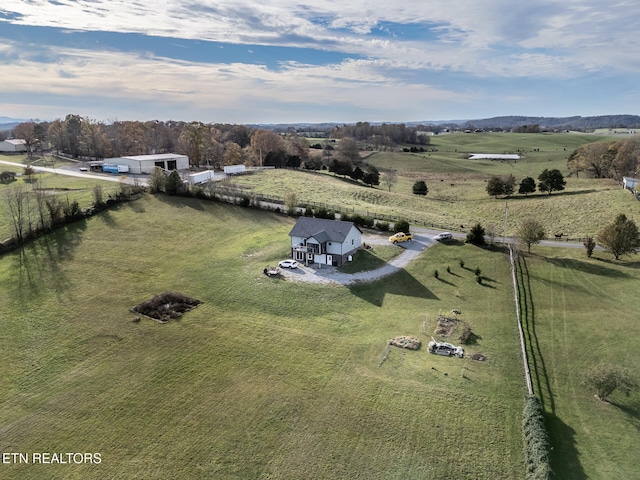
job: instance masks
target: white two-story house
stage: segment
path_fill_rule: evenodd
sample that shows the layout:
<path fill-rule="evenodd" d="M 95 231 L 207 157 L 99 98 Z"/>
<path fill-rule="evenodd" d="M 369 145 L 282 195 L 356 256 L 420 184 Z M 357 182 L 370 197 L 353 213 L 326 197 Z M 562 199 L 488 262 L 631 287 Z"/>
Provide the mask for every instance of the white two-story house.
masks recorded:
<path fill-rule="evenodd" d="M 307 265 L 314 263 L 337 266 L 344 264 L 362 246 L 362 230 L 352 222 L 304 217 L 300 217 L 289 234 L 291 238 L 291 254 L 293 259 Z"/>

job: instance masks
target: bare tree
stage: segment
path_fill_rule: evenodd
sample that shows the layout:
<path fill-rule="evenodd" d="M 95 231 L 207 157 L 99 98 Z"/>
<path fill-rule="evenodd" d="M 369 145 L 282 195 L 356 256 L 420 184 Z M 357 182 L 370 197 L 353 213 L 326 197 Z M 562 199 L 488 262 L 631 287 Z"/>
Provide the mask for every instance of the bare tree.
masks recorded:
<path fill-rule="evenodd" d="M 22 243 L 29 232 L 29 226 L 30 220 L 27 218 L 29 214 L 28 203 L 28 194 L 21 186 L 4 190 L 4 195 L 5 203 L 7 206 L 12 227 L 14 232 L 14 238 L 20 243 Z"/>
<path fill-rule="evenodd" d="M 281 136 L 271 131 L 265 130 L 256 130 L 251 136 L 251 150 L 258 159 L 258 165 L 263 166 L 264 164 L 264 158 L 270 153 L 285 150 L 284 142 Z"/>
<path fill-rule="evenodd" d="M 33 154 L 33 150 L 38 140 L 36 134 L 36 124 L 30 120 L 29 122 L 19 123 L 14 129 L 14 134 L 15 138 L 22 139 L 25 141 L 25 145 L 27 149 L 28 155 L 30 158 Z"/>
<path fill-rule="evenodd" d="M 388 191 L 390 192 L 392 187 L 397 183 L 397 171 L 392 169 L 388 169 L 390 170 L 386 170 L 381 173 L 381 177 L 384 184 L 388 187 Z"/>

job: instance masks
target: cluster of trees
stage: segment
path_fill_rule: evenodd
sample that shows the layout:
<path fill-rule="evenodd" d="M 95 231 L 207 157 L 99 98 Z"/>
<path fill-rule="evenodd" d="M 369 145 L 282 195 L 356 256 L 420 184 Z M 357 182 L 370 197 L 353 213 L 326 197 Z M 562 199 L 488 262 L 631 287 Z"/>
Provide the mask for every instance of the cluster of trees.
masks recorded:
<path fill-rule="evenodd" d="M 567 163 L 568 169 L 578 177 L 581 172 L 596 178 L 611 178 L 621 181 L 623 176 L 633 176 L 640 168 L 640 139 L 634 137 L 618 141 L 588 143 L 580 146 L 569 156 Z"/>
<path fill-rule="evenodd" d="M 368 122 L 357 122 L 356 124 L 346 125 L 339 127 L 334 127 L 329 134 L 333 138 L 343 138 L 347 137 L 355 140 L 369 143 L 378 148 L 401 144 L 409 144 L 428 145 L 430 142 L 430 136 L 420 133 L 426 131 L 426 127 L 420 126 L 407 126 L 404 124 L 387 124 L 373 125 Z"/>
<path fill-rule="evenodd" d="M 206 124 L 201 122 L 151 121 L 115 121 L 105 123 L 71 114 L 62 119 L 57 119 L 51 122 L 25 122 L 16 126 L 12 133 L 14 137 L 24 139 L 29 153 L 42 149 L 47 142 L 57 153 L 67 154 L 75 158 L 86 157 L 98 159 L 114 157 L 175 152 L 188 155 L 192 165 L 204 165 L 218 167 L 235 164 L 286 166 L 297 167 L 308 158 L 308 145 L 305 139 L 294 133 L 278 134 L 268 130 L 256 129 L 242 125 L 218 124 Z"/>
<path fill-rule="evenodd" d="M 557 169 L 545 169 L 538 177 L 538 185 L 532 177 L 526 177 L 520 182 L 518 190 L 519 194 L 527 195 L 536 191 L 536 187 L 541 192 L 550 194 L 554 191 L 561 191 L 565 189 L 566 182 L 561 172 Z M 487 183 L 486 192 L 496 198 L 501 195 L 505 197 L 509 197 L 514 194 L 516 185 L 516 179 L 511 174 L 506 177 L 492 177 Z"/>
<path fill-rule="evenodd" d="M 39 180 L 30 178 L 31 188 L 21 185 L 5 188 L 2 192 L 2 200 L 7 209 L 9 222 L 13 231 L 10 241 L 0 244 L 0 251 L 12 248 L 64 225 L 91 215 L 105 208 L 112 203 L 128 200 L 134 195 L 144 190 L 142 186 L 122 183 L 116 192 L 107 199 L 104 199 L 102 187 L 96 184 L 93 189 L 94 202 L 92 207 L 84 209 L 81 208 L 77 200 L 70 200 L 68 196 L 63 197 L 59 195 L 48 193 L 42 186 Z M 30 176 L 36 172 L 28 173 L 29 165 L 25 170 L 25 175 Z"/>

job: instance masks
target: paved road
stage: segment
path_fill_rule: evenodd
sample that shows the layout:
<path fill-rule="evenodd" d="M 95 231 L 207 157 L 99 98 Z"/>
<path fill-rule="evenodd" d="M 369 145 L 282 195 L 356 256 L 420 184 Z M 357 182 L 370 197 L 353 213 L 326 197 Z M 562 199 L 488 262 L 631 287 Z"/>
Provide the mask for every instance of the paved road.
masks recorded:
<path fill-rule="evenodd" d="M 114 175 L 96 173 L 82 172 L 77 169 L 80 167 L 66 167 L 54 168 L 32 165 L 35 171 L 40 172 L 44 172 L 89 179 L 95 179 L 121 183 L 122 176 L 112 176 Z M 147 185 L 147 180 L 146 176 L 125 176 L 127 182 L 132 184 L 137 181 L 141 185 Z M 0 160 L 0 164 L 3 164 L 16 167 L 24 168 L 26 165 L 18 163 Z"/>

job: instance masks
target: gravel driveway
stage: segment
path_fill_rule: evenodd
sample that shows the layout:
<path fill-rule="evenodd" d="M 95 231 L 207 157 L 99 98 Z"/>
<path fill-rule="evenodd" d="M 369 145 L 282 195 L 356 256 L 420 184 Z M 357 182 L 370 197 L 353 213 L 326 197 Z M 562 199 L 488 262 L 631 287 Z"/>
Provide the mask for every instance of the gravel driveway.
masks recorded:
<path fill-rule="evenodd" d="M 400 243 L 397 248 L 403 248 L 404 252 L 390 261 L 383 267 L 373 270 L 349 274 L 339 272 L 337 267 L 313 264 L 307 267 L 301 264 L 296 270 L 282 269 L 284 277 L 295 281 L 324 284 L 330 284 L 351 285 L 355 283 L 362 283 L 371 282 L 392 274 L 403 268 L 422 253 L 427 247 L 432 245 L 436 242 L 425 235 L 414 235 L 414 241 Z M 389 245 L 388 239 L 377 236 L 362 236 L 363 243 L 373 245 Z"/>

